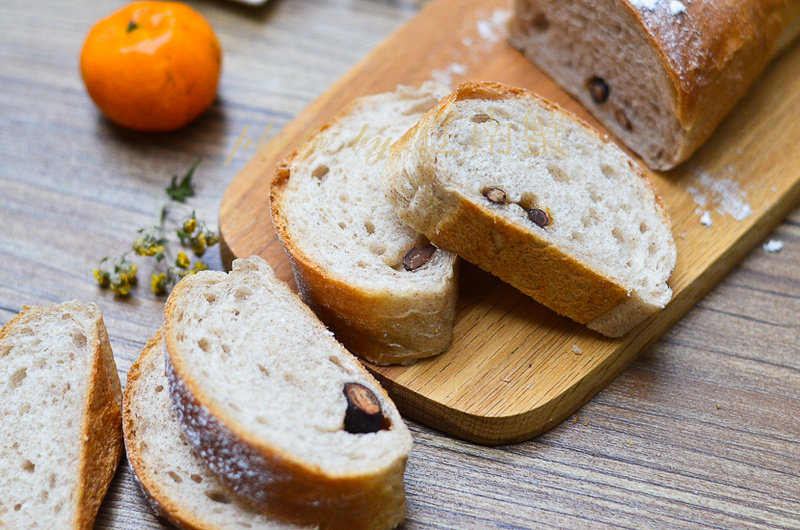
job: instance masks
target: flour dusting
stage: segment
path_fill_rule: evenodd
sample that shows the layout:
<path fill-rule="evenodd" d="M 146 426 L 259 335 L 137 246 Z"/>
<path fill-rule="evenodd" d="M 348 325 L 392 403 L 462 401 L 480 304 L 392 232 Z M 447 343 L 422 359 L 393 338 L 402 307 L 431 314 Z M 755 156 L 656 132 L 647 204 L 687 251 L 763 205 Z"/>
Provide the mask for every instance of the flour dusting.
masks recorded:
<path fill-rule="evenodd" d="M 482 19 L 477 22 L 477 30 L 481 38 L 490 43 L 494 43 L 505 37 L 507 30 L 507 24 L 511 14 L 510 10 L 496 9 L 488 18 Z"/>
<path fill-rule="evenodd" d="M 771 253 L 776 253 L 780 251 L 784 248 L 784 243 L 779 240 L 769 240 L 768 242 L 764 243 L 763 248 L 766 252 Z"/>
<path fill-rule="evenodd" d="M 748 201 L 747 193 L 742 190 L 737 182 L 732 178 L 715 178 L 705 172 L 701 171 L 697 173 L 694 184 L 685 188 L 691 194 L 696 204 L 702 208 L 712 205 L 718 213 L 731 216 L 738 221 L 742 221 L 754 213 Z M 733 171 L 730 167 L 729 173 Z"/>
<path fill-rule="evenodd" d="M 702 215 L 700 219 L 701 224 L 707 227 L 711 227 L 713 223 L 709 211 L 705 211 Z"/>
<path fill-rule="evenodd" d="M 442 69 L 434 70 L 431 75 L 431 79 L 437 83 L 448 87 L 452 87 L 453 81 L 453 76 L 460 76 L 466 74 L 468 70 L 466 66 L 457 62 L 455 62 Z"/>

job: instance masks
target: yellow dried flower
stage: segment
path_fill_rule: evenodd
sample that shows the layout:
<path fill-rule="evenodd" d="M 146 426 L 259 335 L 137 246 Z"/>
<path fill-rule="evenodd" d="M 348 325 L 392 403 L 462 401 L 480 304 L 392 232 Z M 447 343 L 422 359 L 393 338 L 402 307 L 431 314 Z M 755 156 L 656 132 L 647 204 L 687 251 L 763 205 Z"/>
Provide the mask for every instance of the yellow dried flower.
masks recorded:
<path fill-rule="evenodd" d="M 176 266 L 177 266 L 184 269 L 190 266 L 190 258 L 189 260 L 188 256 L 182 251 L 178 253 L 176 260 Z"/>
<path fill-rule="evenodd" d="M 194 272 L 198 272 L 203 271 L 208 269 L 208 266 L 202 261 L 199 260 L 195 262 L 194 267 Z"/>
<path fill-rule="evenodd" d="M 189 235 L 193 234 L 197 227 L 197 220 L 193 217 L 184 221 L 183 228 L 184 232 Z"/>
<path fill-rule="evenodd" d="M 158 295 L 165 294 L 167 289 L 167 277 L 165 273 L 159 274 L 153 274 L 151 278 L 151 289 L 154 293 Z"/>
<path fill-rule="evenodd" d="M 206 237 L 204 233 L 201 232 L 191 239 L 191 243 L 193 252 L 196 256 L 201 257 L 205 252 L 207 245 Z"/>
<path fill-rule="evenodd" d="M 210 247 L 215 245 L 219 242 L 219 238 L 218 235 L 213 232 L 207 232 L 206 235 L 206 241 L 208 246 Z"/>
<path fill-rule="evenodd" d="M 95 279 L 101 287 L 108 287 L 110 284 L 110 274 L 106 271 L 98 269 L 94 269 L 93 273 Z"/>
<path fill-rule="evenodd" d="M 121 282 L 131 284 L 135 284 L 136 278 L 137 268 L 135 264 L 124 261 L 119 267 L 118 275 Z"/>
<path fill-rule="evenodd" d="M 131 285 L 129 282 L 118 279 L 113 279 L 110 284 L 110 288 L 112 292 L 121 297 L 127 296 L 130 293 Z"/>

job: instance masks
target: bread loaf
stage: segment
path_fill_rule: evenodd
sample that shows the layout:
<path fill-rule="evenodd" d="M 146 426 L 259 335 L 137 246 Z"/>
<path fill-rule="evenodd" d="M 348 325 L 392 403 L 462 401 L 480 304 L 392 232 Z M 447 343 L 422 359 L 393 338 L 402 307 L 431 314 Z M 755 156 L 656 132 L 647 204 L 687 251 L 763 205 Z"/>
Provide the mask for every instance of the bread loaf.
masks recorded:
<path fill-rule="evenodd" d="M 433 249 L 425 238 L 401 222 L 383 196 L 380 186 L 388 146 L 396 140 L 446 93 L 435 85 L 427 84 L 420 88 L 401 87 L 395 92 L 364 97 L 352 103 L 328 125 L 282 163 L 272 187 L 271 205 L 274 224 L 291 262 L 301 296 L 350 351 L 376 364 L 406 364 L 443 352 L 452 342 L 456 295 L 456 257 L 451 253 Z"/>
<path fill-rule="evenodd" d="M 0 528 L 91 529 L 104 496 L 113 477 L 122 452 L 121 405 L 120 382 L 103 320 L 97 305 L 77 302 L 68 302 L 57 305 L 26 307 L 0 330 L 0 371 L 3 380 L 0 388 Z"/>
<path fill-rule="evenodd" d="M 231 273 L 202 272 L 184 279 L 172 291 L 165 309 L 166 370 L 172 402 L 184 435 L 203 461 L 225 484 L 269 516 L 297 524 L 318 525 L 323 528 L 391 528 L 403 521 L 405 509 L 403 474 L 412 438 L 393 403 L 357 360 L 339 344 L 305 304 L 276 278 L 266 262 L 257 257 L 234 261 Z"/>
<path fill-rule="evenodd" d="M 579 101 L 649 166 L 661 170 L 671 169 L 685 160 L 703 144 L 723 118 L 744 94 L 773 56 L 800 33 L 800 3 L 796 0 L 645 0 L 515 0 L 510 29 L 510 42 Z"/>
<path fill-rule="evenodd" d="M 636 164 L 611 142 L 603 138 L 577 118 L 526 91 L 492 83 L 465 83 L 436 106 L 392 148 L 386 168 L 386 194 L 400 218 L 435 243 L 488 271 L 552 309 L 608 336 L 620 336 L 663 306 L 672 298 L 667 281 L 675 265 L 676 253 L 667 212 Z"/>
<path fill-rule="evenodd" d="M 166 375 L 162 333 L 160 330 L 147 344 L 137 361 L 132 365 L 128 373 L 123 405 L 123 425 L 128 459 L 154 513 L 165 518 L 179 528 L 211 530 L 254 529 L 290 529 L 299 527 L 273 520 L 259 513 L 248 503 L 229 490 L 205 466 L 182 435 L 169 395 Z"/>

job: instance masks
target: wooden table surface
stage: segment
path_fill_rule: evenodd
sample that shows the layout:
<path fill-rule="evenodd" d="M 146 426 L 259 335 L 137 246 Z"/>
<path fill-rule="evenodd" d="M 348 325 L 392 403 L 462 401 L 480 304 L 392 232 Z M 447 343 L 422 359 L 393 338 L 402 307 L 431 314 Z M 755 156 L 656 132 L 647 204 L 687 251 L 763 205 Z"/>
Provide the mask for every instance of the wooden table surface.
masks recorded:
<path fill-rule="evenodd" d="M 772 235 L 786 244 L 782 252 L 771 254 L 759 247 L 676 326 L 571 419 L 535 440 L 511 446 L 488 448 L 463 442 L 411 423 L 415 443 L 407 469 L 408 528 L 583 527 L 800 527 L 800 211 L 796 210 Z M 197 172 L 198 196 L 191 201 L 201 216 L 215 223 L 222 192 L 267 130 L 270 137 L 344 72 L 420 8 L 422 3 L 409 0 L 274 0 L 259 9 L 214 0 L 190 2 L 214 25 L 225 53 L 219 98 L 211 110 L 187 129 L 171 134 L 139 134 L 120 129 L 101 118 L 84 90 L 77 67 L 82 40 L 92 23 L 123 4 L 104 0 L 79 4 L 50 0 L 4 0 L 0 5 L 0 324 L 9 320 L 24 305 L 76 299 L 95 301 L 102 309 L 122 379 L 142 346 L 160 324 L 163 300 L 149 293 L 147 267 L 141 267 L 142 285 L 124 302 L 97 288 L 90 274 L 99 258 L 128 249 L 137 229 L 152 223 L 170 175 L 183 172 L 198 156 L 204 159 Z M 147 509 L 126 461 L 122 463 L 98 518 L 97 528 L 162 527 Z M 217 249 L 209 255 L 212 267 L 222 267 Z"/>

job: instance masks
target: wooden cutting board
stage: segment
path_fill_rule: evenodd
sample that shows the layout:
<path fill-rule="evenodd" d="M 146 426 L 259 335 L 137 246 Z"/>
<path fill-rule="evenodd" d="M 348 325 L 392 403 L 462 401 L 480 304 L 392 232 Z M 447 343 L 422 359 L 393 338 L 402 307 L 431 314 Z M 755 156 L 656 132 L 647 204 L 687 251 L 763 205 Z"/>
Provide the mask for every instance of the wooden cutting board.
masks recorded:
<path fill-rule="evenodd" d="M 670 282 L 675 294 L 668 307 L 622 339 L 609 340 L 551 312 L 482 271 L 466 264 L 463 268 L 453 347 L 448 352 L 410 367 L 370 367 L 407 417 L 467 440 L 489 445 L 524 440 L 541 434 L 561 422 L 607 384 L 649 344 L 671 327 L 791 210 L 800 197 L 800 128 L 797 115 L 800 108 L 800 46 L 795 46 L 777 58 L 705 146 L 688 163 L 669 173 L 648 172 L 671 213 L 678 252 L 678 264 Z M 355 97 L 394 89 L 397 84 L 416 85 L 433 78 L 440 81 L 491 80 L 531 89 L 603 129 L 589 114 L 519 53 L 506 44 L 504 20 L 511 11 L 508 0 L 436 0 L 372 52 L 273 138 L 236 176 L 223 198 L 219 217 L 224 259 L 228 265 L 233 258 L 257 254 L 268 260 L 281 278 L 293 284 L 291 269 L 272 226 L 268 206 L 268 188 L 278 160 Z"/>

